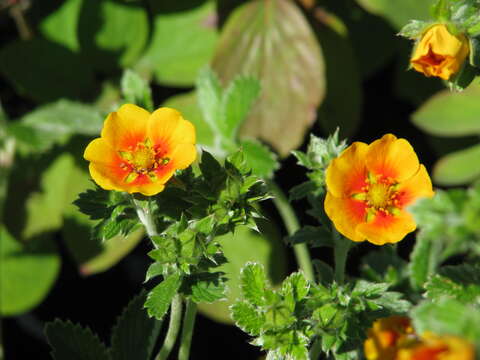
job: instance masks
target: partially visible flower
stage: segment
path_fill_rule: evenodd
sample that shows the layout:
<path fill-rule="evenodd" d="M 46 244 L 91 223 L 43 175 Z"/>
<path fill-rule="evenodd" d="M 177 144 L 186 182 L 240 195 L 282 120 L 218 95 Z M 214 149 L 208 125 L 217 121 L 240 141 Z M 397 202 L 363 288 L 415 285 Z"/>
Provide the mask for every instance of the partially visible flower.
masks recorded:
<path fill-rule="evenodd" d="M 467 38 L 464 34 L 454 35 L 449 32 L 446 25 L 442 24 L 437 24 L 430 27 L 425 31 L 416 47 L 410 60 L 411 65 L 416 71 L 421 72 L 426 76 L 435 76 L 447 80 L 454 74 L 458 72 L 463 64 L 469 53 L 469 43 Z"/>
<path fill-rule="evenodd" d="M 413 329 L 409 318 L 401 316 L 390 316 L 392 317 L 383 318 L 376 320 L 368 331 L 368 337 L 364 344 L 364 352 L 367 360 L 395 360 L 399 349 L 401 347 L 416 341 L 415 338 Z"/>
<path fill-rule="evenodd" d="M 368 145 L 361 142 L 355 142 L 330 163 L 326 172 L 327 193 L 325 201 L 325 211 L 339 232 L 351 240 L 358 242 L 366 240 L 374 244 L 379 245 L 398 242 L 404 238 L 406 234 L 415 230 L 416 224 L 411 215 L 405 208 L 419 198 L 433 196 L 431 180 L 424 166 L 419 163 L 417 156 L 409 143 L 404 139 L 397 139 L 393 134 L 388 134 Z"/>
<path fill-rule="evenodd" d="M 84 158 L 90 162 L 89 171 L 94 181 L 103 189 L 122 191 L 133 193 L 138 192 L 148 196 L 155 195 L 163 190 L 166 182 L 170 179 L 176 170 L 188 167 L 196 159 L 195 136 L 195 130 L 193 124 L 183 118 L 178 111 L 170 108 L 160 108 L 151 113 L 135 105 L 125 103 L 118 111 L 110 113 L 106 118 L 100 137 L 89 143 L 84 153 Z"/>
<path fill-rule="evenodd" d="M 475 357 L 473 345 L 463 339 L 453 336 L 440 336 L 430 333 L 425 333 L 422 337 L 421 342 L 415 346 L 402 349 L 398 352 L 397 360 L 474 360 Z"/>

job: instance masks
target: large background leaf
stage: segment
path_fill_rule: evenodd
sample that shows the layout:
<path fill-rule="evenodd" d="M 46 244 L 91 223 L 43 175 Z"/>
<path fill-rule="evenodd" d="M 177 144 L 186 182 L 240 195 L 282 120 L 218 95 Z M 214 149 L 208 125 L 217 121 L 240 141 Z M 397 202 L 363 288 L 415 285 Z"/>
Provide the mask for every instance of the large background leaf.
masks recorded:
<path fill-rule="evenodd" d="M 43 236 L 32 239 L 28 244 L 24 245 L 17 241 L 9 234 L 4 226 L 0 224 L 0 315 L 4 316 L 17 315 L 29 310 L 43 300 L 52 286 L 60 269 L 60 258 L 57 253 L 56 247 L 50 238 Z"/>
<path fill-rule="evenodd" d="M 302 143 L 306 131 L 316 118 L 316 110 L 324 96 L 325 84 L 323 59 L 320 47 L 307 21 L 294 3 L 285 0 L 271 1 L 257 1 L 247 3 L 236 9 L 225 24 L 212 64 L 213 68 L 226 85 L 238 74 L 251 75 L 260 80 L 262 89 L 261 95 L 256 105 L 242 128 L 242 134 L 259 137 L 268 142 L 284 156 Z"/>
<path fill-rule="evenodd" d="M 432 97 L 417 110 L 412 116 L 412 120 L 414 124 L 423 130 L 433 135 L 450 137 L 457 136 L 463 136 L 476 134 L 480 134 L 480 102 L 478 101 L 480 96 L 480 85 L 473 85 L 461 93 L 445 90 L 438 93 Z"/>
<path fill-rule="evenodd" d="M 132 65 L 142 52 L 147 42 L 149 30 L 149 25 L 147 13 L 144 7 L 137 2 L 124 2 L 112 0 L 105 0 L 101 1 L 89 1 L 83 2 L 78 27 L 78 33 L 82 56 L 96 68 L 110 72 L 117 66 L 126 67 Z"/>
<path fill-rule="evenodd" d="M 169 2 L 150 0 L 150 4 L 154 15 L 154 27 L 151 41 L 139 65 L 140 70 L 152 71 L 157 82 L 172 86 L 190 86 L 194 84 L 198 70 L 210 61 L 217 39 L 215 5 L 213 1 L 190 1 L 181 3 L 191 5 L 179 10 L 180 4 Z"/>
<path fill-rule="evenodd" d="M 0 52 L 0 71 L 15 87 L 19 93 L 39 102 L 46 102 L 65 97 L 70 98 L 88 98 L 92 93 L 94 86 L 93 73 L 89 65 L 79 55 L 64 47 L 53 42 L 40 38 L 36 38 L 28 41 L 15 41 L 2 48 Z"/>
<path fill-rule="evenodd" d="M 391 0 L 358 0 L 356 1 L 369 12 L 385 17 L 396 29 L 399 29 L 405 25 L 410 19 L 424 20 L 429 18 L 429 9 L 432 3 L 430 0 L 403 0 L 399 1 Z"/>

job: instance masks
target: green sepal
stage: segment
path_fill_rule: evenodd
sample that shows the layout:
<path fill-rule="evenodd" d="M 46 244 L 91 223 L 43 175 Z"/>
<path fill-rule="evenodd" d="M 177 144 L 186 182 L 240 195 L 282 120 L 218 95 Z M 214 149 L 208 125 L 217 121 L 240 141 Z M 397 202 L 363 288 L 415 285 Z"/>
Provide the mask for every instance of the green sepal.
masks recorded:
<path fill-rule="evenodd" d="M 420 38 L 427 28 L 431 26 L 433 24 L 430 22 L 423 21 L 417 20 L 410 20 L 410 22 L 405 25 L 399 32 L 397 35 L 411 39 L 415 40 L 416 39 Z"/>
<path fill-rule="evenodd" d="M 470 52 L 469 57 L 469 61 L 471 65 L 475 67 L 480 68 L 480 34 L 479 36 L 473 37 L 474 36 L 469 37 Z M 479 28 L 479 33 L 480 31 L 480 26 Z"/>
<path fill-rule="evenodd" d="M 462 67 L 459 72 L 454 75 L 448 82 L 449 87 L 451 91 L 462 91 L 470 85 L 471 83 L 479 73 L 479 69 L 473 66 L 467 61 L 465 61 Z"/>

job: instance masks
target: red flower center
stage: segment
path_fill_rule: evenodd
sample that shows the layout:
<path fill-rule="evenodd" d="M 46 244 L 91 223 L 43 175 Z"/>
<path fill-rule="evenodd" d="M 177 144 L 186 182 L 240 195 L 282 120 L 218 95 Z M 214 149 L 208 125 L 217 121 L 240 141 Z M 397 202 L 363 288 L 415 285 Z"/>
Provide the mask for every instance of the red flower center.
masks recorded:
<path fill-rule="evenodd" d="M 382 176 L 376 176 L 370 173 L 365 180 L 366 185 L 361 188 L 361 192 L 353 194 L 352 197 L 356 200 L 364 202 L 366 206 L 366 221 L 370 222 L 380 210 L 382 212 L 386 215 L 393 215 L 397 214 L 399 210 L 398 191 L 398 184 L 393 179 Z"/>
<path fill-rule="evenodd" d="M 143 142 L 137 143 L 134 149 L 131 145 L 127 151 L 120 151 L 118 152 L 120 156 L 124 161 L 120 165 L 124 170 L 128 169 L 129 173 L 124 180 L 127 183 L 131 183 L 140 175 L 147 175 L 154 182 L 156 178 L 154 171 L 160 166 L 166 165 L 170 160 L 169 158 L 161 156 L 164 152 L 157 148 L 153 147 L 150 140 L 148 138 Z"/>

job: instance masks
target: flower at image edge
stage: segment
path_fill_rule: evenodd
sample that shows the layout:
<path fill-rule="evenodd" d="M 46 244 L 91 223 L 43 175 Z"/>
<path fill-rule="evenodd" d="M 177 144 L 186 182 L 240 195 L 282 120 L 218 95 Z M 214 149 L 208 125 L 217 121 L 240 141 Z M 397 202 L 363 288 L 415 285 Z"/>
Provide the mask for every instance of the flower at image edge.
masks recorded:
<path fill-rule="evenodd" d="M 403 239 L 405 235 L 416 229 L 416 224 L 411 214 L 405 209 L 419 198 L 433 196 L 432 184 L 429 176 L 424 166 L 419 163 L 417 156 L 409 143 L 404 139 L 397 139 L 393 134 L 388 134 L 370 144 L 355 142 L 330 163 L 326 171 L 327 193 L 324 206 L 326 213 L 340 233 L 346 237 L 356 242 L 367 241 L 377 245 L 382 245 L 386 243 L 395 243 Z"/>
<path fill-rule="evenodd" d="M 414 331 L 409 318 L 402 316 L 390 316 L 390 317 L 378 319 L 374 322 L 372 327 L 368 331 L 368 336 L 364 343 L 364 353 L 367 360 L 395 360 L 398 352 L 399 346 L 403 346 L 414 341 Z"/>
<path fill-rule="evenodd" d="M 195 129 L 192 123 L 184 119 L 179 112 L 173 109 L 164 107 L 150 113 L 142 108 L 132 104 L 125 104 L 116 111 L 109 114 L 104 123 L 100 138 L 95 139 L 89 143 L 84 153 L 84 158 L 90 162 L 89 169 L 92 178 L 102 189 L 139 193 L 149 196 L 157 194 L 163 190 L 167 181 L 171 178 L 177 169 L 185 169 L 195 160 L 197 155 L 195 145 Z"/>
<path fill-rule="evenodd" d="M 441 336 L 430 333 L 426 333 L 422 335 L 421 342 L 414 346 L 410 346 L 399 350 L 396 360 L 475 360 L 475 354 L 473 345 L 462 339 L 454 336 Z"/>
<path fill-rule="evenodd" d="M 410 60 L 411 65 L 416 71 L 420 72 L 429 77 L 432 76 L 439 77 L 448 81 L 451 76 L 459 71 L 469 53 L 469 42 L 464 34 L 454 35 L 449 32 L 447 26 L 443 24 L 437 24 L 430 27 L 425 31 L 416 47 Z"/>

